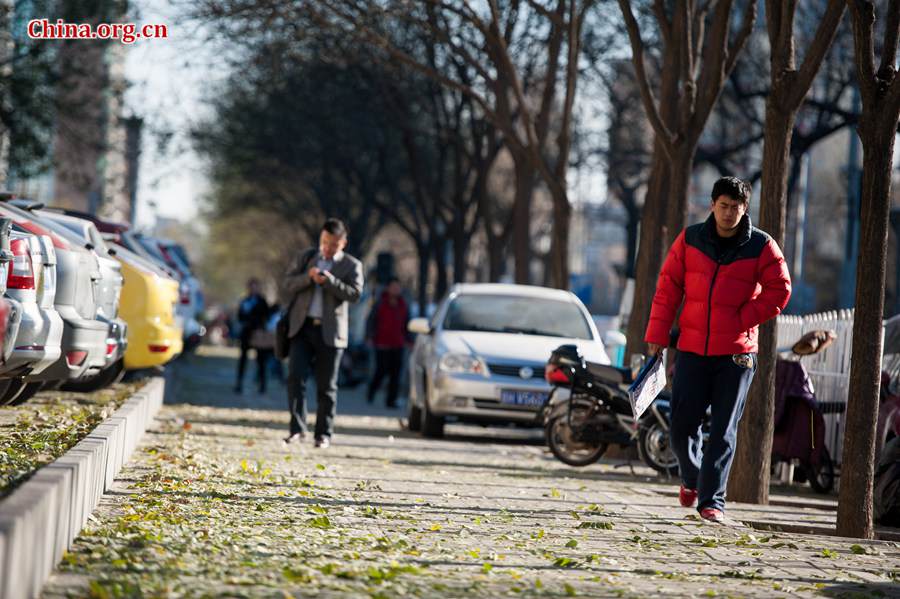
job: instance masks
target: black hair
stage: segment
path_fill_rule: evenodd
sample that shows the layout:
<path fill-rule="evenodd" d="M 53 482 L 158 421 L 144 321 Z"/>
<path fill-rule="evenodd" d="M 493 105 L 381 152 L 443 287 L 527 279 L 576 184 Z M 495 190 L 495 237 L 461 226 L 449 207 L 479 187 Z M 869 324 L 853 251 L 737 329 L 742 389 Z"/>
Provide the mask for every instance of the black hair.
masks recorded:
<path fill-rule="evenodd" d="M 347 237 L 349 232 L 347 227 L 341 219 L 333 218 L 328 218 L 322 226 L 322 231 L 328 232 L 329 234 L 341 237 Z"/>
<path fill-rule="evenodd" d="M 749 204 L 751 193 L 751 187 L 749 183 L 739 178 L 730 176 L 725 176 L 716 181 L 712 189 L 711 198 L 713 202 L 722 195 L 727 196 L 734 200 L 746 205 Z"/>
<path fill-rule="evenodd" d="M 396 276 L 392 276 L 387 280 L 387 284 L 389 285 L 396 282 L 396 283 L 400 283 L 400 279 Z"/>

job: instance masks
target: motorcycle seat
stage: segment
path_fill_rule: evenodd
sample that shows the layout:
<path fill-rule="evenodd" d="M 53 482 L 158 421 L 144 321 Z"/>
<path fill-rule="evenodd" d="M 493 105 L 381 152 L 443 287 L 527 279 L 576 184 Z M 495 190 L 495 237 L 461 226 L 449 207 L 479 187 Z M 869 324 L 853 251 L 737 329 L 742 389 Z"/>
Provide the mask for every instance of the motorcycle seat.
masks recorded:
<path fill-rule="evenodd" d="M 587 370 L 592 376 L 617 385 L 622 384 L 630 384 L 632 380 L 631 370 L 598 363 L 585 362 Z"/>

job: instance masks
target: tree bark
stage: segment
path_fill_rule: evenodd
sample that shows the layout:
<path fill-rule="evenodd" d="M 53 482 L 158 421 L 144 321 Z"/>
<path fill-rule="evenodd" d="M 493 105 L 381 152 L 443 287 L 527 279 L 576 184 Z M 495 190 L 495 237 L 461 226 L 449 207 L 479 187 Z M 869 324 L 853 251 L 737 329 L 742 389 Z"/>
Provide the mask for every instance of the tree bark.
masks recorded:
<path fill-rule="evenodd" d="M 531 208 L 535 179 L 534 172 L 528 160 L 523 156 L 514 156 L 514 166 L 516 184 L 513 208 L 513 247 L 515 263 L 515 283 L 520 284 L 530 284 L 531 280 L 530 270 L 532 253 L 530 228 L 531 222 Z"/>
<path fill-rule="evenodd" d="M 635 276 L 635 264 L 637 253 L 638 234 L 641 221 L 640 215 L 640 211 L 637 207 L 634 190 L 623 190 L 623 195 L 622 202 L 625 207 L 627 216 L 626 229 L 626 258 L 623 271 L 625 279 L 633 279 Z"/>
<path fill-rule="evenodd" d="M 551 276 L 550 280 L 553 287 L 560 289 L 569 289 L 569 281 L 568 251 L 569 229 L 572 209 L 564 189 L 561 198 L 554 197 L 553 204 L 553 222 L 549 263 L 551 271 Z"/>
<path fill-rule="evenodd" d="M 749 393 L 739 429 L 733 472 L 728 485 L 729 499 L 746 503 L 767 504 L 769 499 L 770 468 L 774 421 L 775 368 L 777 359 L 777 322 L 774 318 L 759 327 L 758 369 Z M 766 127 L 763 157 L 759 227 L 770 235 L 781 245 L 784 237 L 787 182 L 791 133 L 796 112 L 792 110 L 786 112 L 774 106 L 775 101 L 770 101 L 766 111 Z"/>
<path fill-rule="evenodd" d="M 666 201 L 670 176 L 667 158 L 659 143 L 655 143 L 651 172 L 640 224 L 640 238 L 638 242 L 634 297 L 627 328 L 626 361 L 633 353 L 644 353 L 644 336 L 649 318 L 650 308 L 656 285 L 656 279 L 667 249 L 661 233 L 665 228 Z"/>
<path fill-rule="evenodd" d="M 446 253 L 446 236 L 433 236 L 431 249 L 436 267 L 436 275 L 435 288 L 433 298 L 436 303 L 440 301 L 446 293 L 449 287 L 449 277 Z"/>
<path fill-rule="evenodd" d="M 428 301 L 427 297 L 428 277 L 431 255 L 430 246 L 426 243 L 417 243 L 416 247 L 418 259 L 418 288 L 417 299 L 419 307 L 419 315 L 424 317 L 427 312 Z"/>
<path fill-rule="evenodd" d="M 842 459 L 837 526 L 837 535 L 872 539 L 874 535 L 873 518 L 873 496 L 875 437 L 879 400 L 882 348 L 882 328 L 892 169 L 897 115 L 880 114 L 864 109 L 860 121 L 859 132 L 864 151 L 860 219 L 860 245 L 857 263 L 857 279 L 850 379 Z"/>
<path fill-rule="evenodd" d="M 663 238 L 666 250 L 673 244 L 675 239 L 685 227 L 692 171 L 696 145 L 687 144 L 682 148 L 677 148 L 675 156 L 671 162 L 670 173 L 670 183 L 667 194 L 668 198 L 665 224 L 668 230 L 668 235 Z"/>
<path fill-rule="evenodd" d="M 466 234 L 464 225 L 455 227 L 453 233 L 453 283 L 460 283 L 465 282 L 468 269 L 468 256 L 470 239 Z"/>

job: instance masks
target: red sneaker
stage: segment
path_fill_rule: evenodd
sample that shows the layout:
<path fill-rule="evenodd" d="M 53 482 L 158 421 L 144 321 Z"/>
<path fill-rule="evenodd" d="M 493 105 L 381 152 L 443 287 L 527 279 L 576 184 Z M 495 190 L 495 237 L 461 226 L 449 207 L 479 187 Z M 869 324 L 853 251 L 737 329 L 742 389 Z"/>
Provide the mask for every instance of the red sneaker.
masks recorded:
<path fill-rule="evenodd" d="M 700 515 L 703 520 L 715 523 L 724 523 L 725 519 L 724 512 L 721 510 L 713 508 L 704 508 L 700 511 Z"/>
<path fill-rule="evenodd" d="M 679 491 L 679 499 L 681 506 L 687 508 L 692 507 L 695 503 L 697 499 L 698 493 L 696 489 L 689 489 L 682 485 Z"/>

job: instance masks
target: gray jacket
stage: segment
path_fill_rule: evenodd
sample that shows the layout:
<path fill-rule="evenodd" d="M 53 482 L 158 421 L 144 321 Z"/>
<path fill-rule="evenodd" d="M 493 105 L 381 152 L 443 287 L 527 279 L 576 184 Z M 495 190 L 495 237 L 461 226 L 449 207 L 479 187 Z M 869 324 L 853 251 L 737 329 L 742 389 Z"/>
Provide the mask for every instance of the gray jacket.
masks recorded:
<path fill-rule="evenodd" d="M 346 348 L 348 343 L 349 313 L 349 303 L 356 303 L 361 295 L 364 283 L 363 265 L 360 261 L 346 253 L 342 252 L 335 256 L 333 266 L 330 271 L 324 272 L 327 281 L 322 285 L 323 305 L 322 332 L 326 345 L 337 348 Z M 316 248 L 310 248 L 300 253 L 286 274 L 282 286 L 282 295 L 286 306 L 296 298 L 288 314 L 289 322 L 289 336 L 293 337 L 298 334 L 307 316 L 316 286 L 308 275 L 309 269 L 314 266 L 319 253 Z"/>

